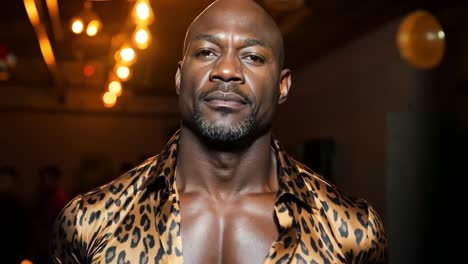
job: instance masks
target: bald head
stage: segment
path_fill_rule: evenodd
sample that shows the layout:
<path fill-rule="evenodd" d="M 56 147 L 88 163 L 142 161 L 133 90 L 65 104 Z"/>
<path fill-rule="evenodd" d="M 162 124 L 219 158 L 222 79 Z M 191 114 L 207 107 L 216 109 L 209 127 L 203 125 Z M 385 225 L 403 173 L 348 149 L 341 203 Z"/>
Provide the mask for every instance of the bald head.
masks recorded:
<path fill-rule="evenodd" d="M 259 5 L 255 1 L 249 0 L 217 0 L 210 5 L 195 18 L 189 27 L 186 34 L 184 44 L 184 57 L 188 48 L 192 41 L 200 36 L 208 33 L 211 29 L 216 28 L 219 30 L 232 30 L 233 27 L 238 26 L 248 27 L 253 35 L 259 37 L 264 44 L 272 48 L 274 52 L 277 56 L 281 66 L 282 66 L 284 58 L 284 51 L 282 34 L 272 17 Z"/>

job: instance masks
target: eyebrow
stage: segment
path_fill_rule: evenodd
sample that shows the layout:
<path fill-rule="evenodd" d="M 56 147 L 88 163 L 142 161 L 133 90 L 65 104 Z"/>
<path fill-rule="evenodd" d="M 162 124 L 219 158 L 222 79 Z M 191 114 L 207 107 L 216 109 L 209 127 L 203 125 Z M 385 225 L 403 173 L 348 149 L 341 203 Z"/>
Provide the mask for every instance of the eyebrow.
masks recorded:
<path fill-rule="evenodd" d="M 271 45 L 267 45 L 264 41 L 256 39 L 248 38 L 244 40 L 244 46 L 247 47 L 257 46 L 266 47 L 272 49 Z M 203 40 L 217 44 L 221 41 L 220 38 L 214 35 L 206 34 L 199 34 L 194 37 L 195 40 Z"/>

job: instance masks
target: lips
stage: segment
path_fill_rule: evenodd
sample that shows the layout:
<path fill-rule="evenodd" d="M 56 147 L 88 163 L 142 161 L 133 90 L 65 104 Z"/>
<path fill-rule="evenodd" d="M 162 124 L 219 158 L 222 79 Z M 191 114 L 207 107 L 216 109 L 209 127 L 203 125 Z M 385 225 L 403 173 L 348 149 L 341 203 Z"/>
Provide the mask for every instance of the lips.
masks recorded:
<path fill-rule="evenodd" d="M 210 102 L 215 101 L 219 101 L 232 102 L 240 104 L 247 104 L 247 102 L 242 96 L 232 92 L 226 92 L 216 91 L 207 95 L 204 99 L 205 101 Z"/>

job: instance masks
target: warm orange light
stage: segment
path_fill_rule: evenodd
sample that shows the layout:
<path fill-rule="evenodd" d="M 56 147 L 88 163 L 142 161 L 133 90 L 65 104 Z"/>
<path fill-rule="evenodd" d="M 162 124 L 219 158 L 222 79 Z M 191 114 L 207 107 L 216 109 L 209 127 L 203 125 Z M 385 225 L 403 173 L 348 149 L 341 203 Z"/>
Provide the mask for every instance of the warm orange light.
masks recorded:
<path fill-rule="evenodd" d="M 38 11 L 35 2 L 35 0 L 24 0 L 24 5 L 28 16 L 33 26 L 38 26 L 40 22 Z"/>
<path fill-rule="evenodd" d="M 25 259 L 21 261 L 20 264 L 33 264 L 33 262 L 28 259 Z"/>
<path fill-rule="evenodd" d="M 44 24 L 41 24 L 37 8 L 34 0 L 23 0 L 24 4 L 30 21 L 33 26 L 39 41 L 39 45 L 43 58 L 45 62 L 48 66 L 51 71 L 55 71 L 55 58 L 49 38 Z"/>
<path fill-rule="evenodd" d="M 121 95 L 122 93 L 122 84 L 118 81 L 114 80 L 109 83 L 108 88 L 109 92 L 110 92 L 114 93 L 117 97 Z"/>
<path fill-rule="evenodd" d="M 46 0 L 46 4 L 50 13 L 54 16 L 58 16 L 59 15 L 58 2 L 57 0 Z"/>
<path fill-rule="evenodd" d="M 52 26 L 52 28 L 54 35 L 57 40 L 62 40 L 63 38 L 63 31 L 61 23 L 58 5 L 58 0 L 46 0 L 46 3 L 48 11 Z"/>
<path fill-rule="evenodd" d="M 150 4 L 148 0 L 137 0 L 136 4 L 134 5 L 133 14 L 133 18 L 136 24 L 143 24 L 147 25 L 152 23 L 153 21 L 153 12 L 151 8 Z"/>
<path fill-rule="evenodd" d="M 85 30 L 87 35 L 92 37 L 96 35 L 101 31 L 102 27 L 102 23 L 97 13 L 93 11 L 92 6 L 92 1 L 84 1 L 84 9 L 75 16 L 70 22 L 72 32 L 76 34 L 80 34 Z M 55 0 L 47 0 L 50 1 L 57 1 Z"/>
<path fill-rule="evenodd" d="M 126 65 L 130 65 L 134 63 L 136 59 L 136 54 L 134 49 L 130 47 L 125 47 L 121 49 L 120 50 L 118 54 L 119 56 L 119 60 L 120 60 Z"/>
<path fill-rule="evenodd" d="M 132 47 L 129 47 L 122 49 L 120 55 L 121 53 L 121 56 L 124 60 L 129 61 L 133 59 L 134 57 L 135 59 L 135 52 Z"/>
<path fill-rule="evenodd" d="M 135 32 L 132 38 L 133 38 L 133 41 L 138 49 L 143 50 L 147 48 L 151 43 L 152 37 L 150 31 L 145 27 L 139 27 Z"/>
<path fill-rule="evenodd" d="M 105 95 L 102 96 L 102 100 L 104 104 L 105 107 L 112 107 L 116 104 L 117 98 L 116 94 L 113 93 L 109 91 L 103 94 Z"/>
<path fill-rule="evenodd" d="M 416 68 L 425 69 L 430 69 L 435 67 L 442 61 L 445 51 L 445 34 L 437 18 L 427 11 L 423 10 L 416 10 L 407 15 L 401 22 L 397 35 L 397 46 L 402 57 L 405 61 Z"/>
<path fill-rule="evenodd" d="M 83 19 L 76 18 L 72 20 L 71 25 L 71 29 L 73 33 L 77 34 L 81 34 L 83 32 L 84 28 L 84 24 L 82 20 Z"/>
<path fill-rule="evenodd" d="M 87 26 L 86 33 L 87 35 L 92 37 L 93 36 L 97 35 L 101 27 L 101 22 L 98 20 L 93 20 L 89 22 Z"/>
<path fill-rule="evenodd" d="M 129 67 L 128 66 L 120 65 L 122 66 L 118 66 L 116 70 L 116 74 L 120 80 L 125 81 L 129 79 L 131 74 L 131 71 Z"/>
<path fill-rule="evenodd" d="M 136 14 L 140 20 L 145 20 L 149 18 L 150 14 L 150 9 L 147 2 L 146 4 L 144 1 L 141 1 L 136 4 Z"/>
<path fill-rule="evenodd" d="M 10 72 L 0 71 L 0 81 L 6 81 L 10 79 L 11 77 L 11 76 Z"/>
<path fill-rule="evenodd" d="M 44 59 L 47 65 L 55 65 L 55 57 L 52 48 L 51 44 L 48 37 L 45 32 L 40 31 L 38 34 L 39 42 L 40 49 Z"/>

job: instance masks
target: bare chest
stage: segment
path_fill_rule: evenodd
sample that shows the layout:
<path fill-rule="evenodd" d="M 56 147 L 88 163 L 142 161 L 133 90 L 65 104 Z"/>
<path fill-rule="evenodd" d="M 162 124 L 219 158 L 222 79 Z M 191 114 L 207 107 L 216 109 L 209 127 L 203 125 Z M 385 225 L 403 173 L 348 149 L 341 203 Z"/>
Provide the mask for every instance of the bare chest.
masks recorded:
<path fill-rule="evenodd" d="M 279 236 L 274 214 L 274 194 L 262 194 L 249 196 L 230 203 L 217 204 L 208 199 L 195 195 L 180 194 L 181 231 L 184 263 L 190 264 L 205 263 L 217 263 L 230 264 L 241 263 L 245 264 L 262 263 L 272 244 Z"/>

